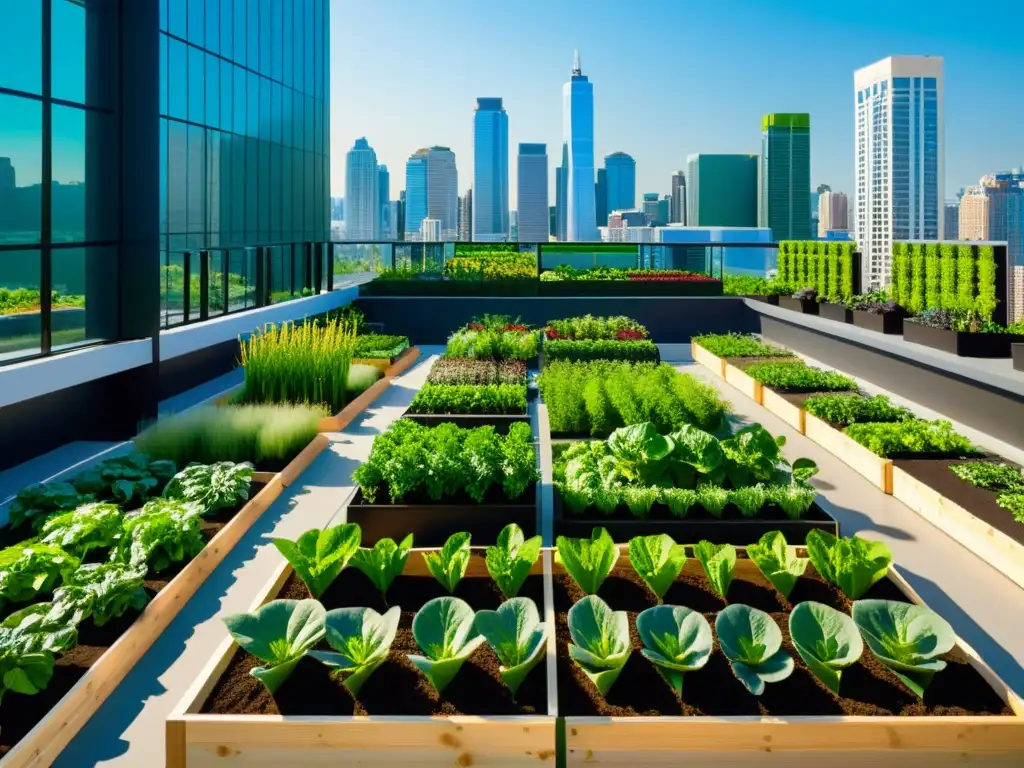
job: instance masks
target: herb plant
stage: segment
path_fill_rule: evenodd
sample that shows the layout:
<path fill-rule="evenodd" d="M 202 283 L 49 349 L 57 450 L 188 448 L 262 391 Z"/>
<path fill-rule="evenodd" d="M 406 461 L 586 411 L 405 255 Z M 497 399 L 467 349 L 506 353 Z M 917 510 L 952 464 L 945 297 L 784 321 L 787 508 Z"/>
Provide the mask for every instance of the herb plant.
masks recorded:
<path fill-rule="evenodd" d="M 866 593 L 871 586 L 886 576 L 892 561 L 892 554 L 888 546 L 882 542 L 853 537 L 837 537 L 823 530 L 811 530 L 806 537 L 806 546 L 810 560 L 818 573 L 823 579 L 841 589 L 850 600 L 856 600 Z"/>
<path fill-rule="evenodd" d="M 709 583 L 720 596 L 725 600 L 733 578 L 736 561 L 736 548 L 729 544 L 716 544 L 703 540 L 694 545 L 694 555 L 701 563 Z"/>
<path fill-rule="evenodd" d="M 326 612 L 324 619 L 325 638 L 334 651 L 307 650 L 308 655 L 326 665 L 343 680 L 343 684 L 353 697 L 357 698 L 363 685 L 370 676 L 386 659 L 397 632 L 401 613 L 400 606 L 394 606 L 382 615 L 370 608 L 362 607 L 349 607 L 336 609 Z"/>
<path fill-rule="evenodd" d="M 747 545 L 746 551 L 749 558 L 761 572 L 784 597 L 788 598 L 798 579 L 804 574 L 809 559 L 797 557 L 794 551 L 788 547 L 784 535 L 779 531 L 765 533 L 756 544 Z"/>
<path fill-rule="evenodd" d="M 856 423 L 906 422 L 915 418 L 913 412 L 906 408 L 892 404 L 888 397 L 880 395 L 869 398 L 854 394 L 823 394 L 809 397 L 804 406 L 807 412 L 830 423 L 845 426 Z"/>
<path fill-rule="evenodd" d="M 434 552 L 422 552 L 426 566 L 431 574 L 449 593 L 453 593 L 457 585 L 465 575 L 470 558 L 470 534 L 465 532 L 457 532 L 448 538 L 441 550 Z"/>
<path fill-rule="evenodd" d="M 707 334 L 693 337 L 692 340 L 712 354 L 722 358 L 739 357 L 790 357 L 792 353 L 779 347 L 762 342 L 756 336 L 734 333 L 726 334 Z"/>
<path fill-rule="evenodd" d="M 205 543 L 199 527 L 200 507 L 194 503 L 160 498 L 149 501 L 138 512 L 125 516 L 123 523 L 124 532 L 112 554 L 112 560 L 138 565 L 147 564 L 152 572 L 160 572 L 175 564 L 195 557 L 203 548 Z"/>
<path fill-rule="evenodd" d="M 766 497 L 773 503 L 780 507 L 790 520 L 799 520 L 804 518 L 807 512 L 813 504 L 817 494 L 816 490 L 811 486 L 798 483 L 771 485 L 766 489 Z"/>
<path fill-rule="evenodd" d="M 703 615 L 686 607 L 660 605 L 643 610 L 636 618 L 637 631 L 644 646 L 641 652 L 657 669 L 677 694 L 682 694 L 684 674 L 698 670 L 705 666 L 712 652 L 712 634 L 710 625 Z"/>
<path fill-rule="evenodd" d="M 997 493 L 996 504 L 1012 513 L 1017 522 L 1024 523 L 1024 476 L 1021 469 L 1002 463 L 980 461 L 949 466 L 950 470 L 963 480 L 975 486 Z"/>
<path fill-rule="evenodd" d="M 746 367 L 743 371 L 757 381 L 775 390 L 791 393 L 827 391 L 853 391 L 858 387 L 853 380 L 834 371 L 825 371 L 798 363 L 785 363 L 759 362 Z"/>
<path fill-rule="evenodd" d="M 513 597 L 505 601 L 496 611 L 484 610 L 476 612 L 474 629 L 483 636 L 500 661 L 499 673 L 514 697 L 525 678 L 543 657 L 545 648 L 546 626 L 541 622 L 537 607 L 533 600 L 523 597 Z"/>
<path fill-rule="evenodd" d="M 409 654 L 409 660 L 419 668 L 439 692 L 444 690 L 474 651 L 485 641 L 485 637 L 474 630 L 475 617 L 473 611 L 466 602 L 454 597 L 440 597 L 429 601 L 417 612 L 413 620 L 412 631 L 418 646 L 426 655 Z"/>
<path fill-rule="evenodd" d="M 646 328 L 636 321 L 624 316 L 604 317 L 596 317 L 589 315 L 560 320 L 549 321 L 545 329 L 545 334 L 548 340 L 562 339 L 573 340 L 616 340 L 624 331 L 633 334 L 639 334 L 641 338 L 645 338 L 649 335 Z"/>
<path fill-rule="evenodd" d="M 931 454 L 968 455 L 978 452 L 970 440 L 956 432 L 949 421 L 938 420 L 934 421 L 913 420 L 894 423 L 854 423 L 843 430 L 849 437 L 869 450 L 879 456 L 886 457 L 902 454 Z"/>
<path fill-rule="evenodd" d="M 107 549 L 113 546 L 121 536 L 123 516 L 120 509 L 116 504 L 93 503 L 84 505 L 73 511 L 53 515 L 44 522 L 40 532 L 41 543 L 61 548 L 81 560 L 93 549 Z"/>
<path fill-rule="evenodd" d="M 351 557 L 350 564 L 367 576 L 385 599 L 389 588 L 395 579 L 403 571 L 413 544 L 413 534 L 408 534 L 397 546 L 392 538 L 383 538 L 377 541 L 372 548 L 360 548 Z"/>
<path fill-rule="evenodd" d="M 793 645 L 811 672 L 834 693 L 838 694 L 842 670 L 854 664 L 863 654 L 863 642 L 853 619 L 844 613 L 821 603 L 809 601 L 797 604 L 789 616 L 789 630 Z"/>
<path fill-rule="evenodd" d="M 782 641 L 781 632 L 769 614 L 746 605 L 737 604 L 726 607 L 716 615 L 715 629 L 721 649 L 729 661 L 734 674 L 752 695 L 759 696 L 764 693 L 766 683 L 780 682 L 791 675 L 795 667 L 793 660 L 781 647 Z"/>
<path fill-rule="evenodd" d="M 601 598 L 591 594 L 574 604 L 568 611 L 568 624 L 571 640 L 568 646 L 569 655 L 593 683 L 602 696 L 606 696 L 628 660 L 631 650 L 627 615 L 625 611 L 613 611 Z"/>
<path fill-rule="evenodd" d="M 630 540 L 628 547 L 629 560 L 633 568 L 656 596 L 660 602 L 681 571 L 686 559 L 685 546 L 675 543 L 669 535 L 665 534 L 638 536 Z"/>
<path fill-rule="evenodd" d="M 660 491 L 660 499 L 668 508 L 671 514 L 680 518 L 685 518 L 690 510 L 698 502 L 698 495 L 696 490 L 681 488 L 662 488 Z"/>
<path fill-rule="evenodd" d="M 360 526 L 351 522 L 325 529 L 312 529 L 304 533 L 295 541 L 282 538 L 273 538 L 273 543 L 294 569 L 314 598 L 319 598 L 338 576 L 359 548 L 361 533 Z"/>
<path fill-rule="evenodd" d="M 516 597 L 534 564 L 539 557 L 542 537 L 538 535 L 526 540 L 522 531 L 516 523 L 509 523 L 499 534 L 495 545 L 486 548 L 486 566 L 489 573 L 507 600 Z"/>
<path fill-rule="evenodd" d="M 460 330 L 450 336 L 448 340 L 445 355 L 449 357 L 503 360 L 531 360 L 538 355 L 538 337 L 536 332 L 527 330 L 490 330 L 485 328 Z"/>
<path fill-rule="evenodd" d="M 728 492 L 728 501 L 740 510 L 742 515 L 747 518 L 757 517 L 767 500 L 767 493 L 763 483 L 734 489 Z"/>
<path fill-rule="evenodd" d="M 245 463 L 236 464 L 229 461 L 225 461 L 207 465 L 193 464 L 188 466 L 173 477 L 164 490 L 164 497 L 199 503 L 205 515 L 217 510 L 243 504 L 247 501 L 253 472 L 253 465 Z"/>
<path fill-rule="evenodd" d="M 525 385 L 510 384 L 460 385 L 439 385 L 425 384 L 415 396 L 409 406 L 409 413 L 440 414 L 521 414 L 526 412 L 527 398 L 527 389 Z"/>
<path fill-rule="evenodd" d="M 64 578 L 79 566 L 79 559 L 56 546 L 39 542 L 29 541 L 8 547 L 0 551 L 0 606 L 9 603 L 22 603 L 34 600 L 37 596 L 50 593 Z"/>
<path fill-rule="evenodd" d="M 546 360 L 564 360 L 574 362 L 597 360 L 618 360 L 638 362 L 658 362 L 659 352 L 655 343 L 649 340 L 588 340 L 574 341 L 557 339 L 545 341 L 543 349 Z"/>
<path fill-rule="evenodd" d="M 590 539 L 574 538 L 559 536 L 556 541 L 557 547 L 555 561 L 561 564 L 581 589 L 588 595 L 595 594 L 614 567 L 620 555 L 619 548 L 605 528 L 594 528 Z"/>
<path fill-rule="evenodd" d="M 527 368 L 525 362 L 509 360 L 481 360 L 469 358 L 440 357 L 433 364 L 427 378 L 426 383 L 436 385 L 497 385 L 502 384 L 527 385 Z"/>

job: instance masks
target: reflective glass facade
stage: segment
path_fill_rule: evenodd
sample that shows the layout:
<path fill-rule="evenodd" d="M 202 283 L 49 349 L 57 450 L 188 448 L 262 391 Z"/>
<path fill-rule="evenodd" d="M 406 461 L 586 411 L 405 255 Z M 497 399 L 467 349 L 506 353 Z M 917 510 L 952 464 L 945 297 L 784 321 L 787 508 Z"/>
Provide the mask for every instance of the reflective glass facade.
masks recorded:
<path fill-rule="evenodd" d="M 473 127 L 474 155 L 473 206 L 473 239 L 480 241 L 505 241 L 509 234 L 509 206 L 508 117 L 499 98 L 478 98 Z"/>

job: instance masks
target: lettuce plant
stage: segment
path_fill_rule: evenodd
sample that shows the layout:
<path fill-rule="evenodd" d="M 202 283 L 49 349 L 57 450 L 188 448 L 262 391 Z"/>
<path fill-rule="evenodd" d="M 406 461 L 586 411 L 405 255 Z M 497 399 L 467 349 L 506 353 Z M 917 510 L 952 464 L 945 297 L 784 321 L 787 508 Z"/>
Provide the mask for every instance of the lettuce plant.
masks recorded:
<path fill-rule="evenodd" d="M 247 501 L 254 467 L 247 463 L 235 463 L 227 461 L 210 464 L 192 464 L 176 474 L 165 487 L 163 495 L 168 498 L 173 498 L 195 502 L 201 505 L 205 515 L 220 509 L 243 504 Z"/>
<path fill-rule="evenodd" d="M 758 543 L 747 546 L 746 551 L 749 558 L 761 572 L 784 597 L 788 598 L 797 581 L 804 573 L 809 562 L 807 558 L 797 557 L 793 549 L 788 547 L 784 536 L 779 530 L 763 534 Z"/>
<path fill-rule="evenodd" d="M 858 600 L 853 603 L 852 618 L 874 656 L 891 670 L 909 689 L 922 698 L 935 673 L 944 669 L 947 663 L 937 657 L 952 650 L 956 641 L 955 634 L 947 622 L 926 607 L 897 601 L 875 600 Z"/>
<path fill-rule="evenodd" d="M 729 502 L 736 506 L 744 517 L 749 518 L 755 517 L 759 514 L 767 499 L 766 489 L 764 484 L 759 484 L 737 488 L 730 491 L 728 496 Z"/>
<path fill-rule="evenodd" d="M 58 547 L 83 560 L 91 549 L 111 548 L 121 536 L 123 516 L 118 505 L 102 503 L 90 503 L 82 506 L 73 511 L 50 516 L 43 524 L 40 533 L 42 543 Z"/>
<path fill-rule="evenodd" d="M 65 577 L 79 566 L 79 559 L 54 545 L 31 541 L 26 543 L 16 544 L 0 551 L 0 605 L 6 602 L 19 603 L 34 600 L 38 595 L 50 593 Z"/>
<path fill-rule="evenodd" d="M 302 657 L 324 637 L 326 612 L 323 606 L 315 599 L 301 600 L 274 600 L 249 613 L 235 613 L 222 618 L 228 630 L 240 647 L 263 662 L 264 666 L 253 668 L 249 674 L 261 681 L 271 693 L 275 692 L 295 668 Z"/>
<path fill-rule="evenodd" d="M 671 514 L 677 517 L 684 518 L 686 517 L 691 507 L 697 504 L 698 498 L 697 492 L 693 489 L 673 488 L 662 488 L 660 492 L 661 501 L 667 506 Z"/>
<path fill-rule="evenodd" d="M 178 500 L 159 498 L 147 502 L 138 512 L 126 516 L 123 521 L 124 534 L 113 551 L 110 559 L 135 565 L 146 563 L 152 572 L 159 572 L 176 563 L 191 559 L 201 552 L 205 544 L 199 525 L 199 519 L 202 509 L 195 503 Z"/>
<path fill-rule="evenodd" d="M 524 679 L 542 658 L 546 647 L 546 626 L 541 622 L 537 607 L 533 600 L 523 597 L 511 597 L 495 611 L 483 610 L 476 612 L 475 630 L 483 636 L 500 661 L 499 673 L 514 697 Z"/>
<path fill-rule="evenodd" d="M 112 500 L 118 503 L 125 504 L 144 499 L 160 491 L 165 484 L 175 475 L 176 469 L 174 462 L 165 460 L 151 460 L 147 454 L 134 452 L 101 461 L 73 477 L 70 481 L 79 492 L 93 495 L 98 500 Z"/>
<path fill-rule="evenodd" d="M 666 461 L 674 449 L 674 441 L 669 437 L 662 436 L 651 421 L 615 430 L 607 440 L 609 450 L 616 460 L 616 471 L 628 482 L 644 485 L 652 485 L 662 478 L 665 471 Z"/>
<path fill-rule="evenodd" d="M 701 563 L 707 579 L 716 592 L 724 599 L 727 595 L 733 576 L 736 563 L 736 549 L 730 544 L 714 544 L 703 539 L 694 546 L 694 554 Z"/>
<path fill-rule="evenodd" d="M 453 593 L 457 585 L 465 575 L 468 567 L 471 552 L 470 548 L 471 534 L 464 532 L 458 532 L 448 538 L 441 550 L 434 552 L 424 552 L 423 556 L 426 566 L 431 574 L 449 593 Z"/>
<path fill-rule="evenodd" d="M 300 536 L 296 541 L 276 537 L 272 542 L 288 561 L 307 587 L 314 598 L 319 598 L 341 572 L 359 548 L 361 533 L 360 526 L 351 522 L 325 529 L 311 529 Z"/>
<path fill-rule="evenodd" d="M 82 618 L 91 617 L 95 626 L 102 626 L 111 620 L 123 616 L 128 610 L 139 612 L 147 605 L 149 598 L 143 586 L 147 570 L 144 565 L 135 566 L 116 562 L 84 564 L 66 577 L 62 586 L 55 590 L 53 600 L 54 606 L 61 606 L 80 614 Z"/>
<path fill-rule="evenodd" d="M 573 605 L 568 612 L 568 626 L 572 642 L 568 646 L 570 656 L 594 684 L 602 696 L 606 695 L 620 674 L 629 657 L 631 650 L 627 615 L 625 611 L 612 611 L 604 601 L 595 595 L 588 595 Z"/>
<path fill-rule="evenodd" d="M 789 677 L 794 669 L 793 659 L 781 648 L 782 640 L 781 632 L 769 614 L 746 605 L 736 604 L 727 607 L 718 613 L 715 623 L 715 630 L 723 652 L 729 660 L 733 673 L 753 695 L 759 696 L 764 693 L 766 683 L 779 682 Z"/>
<path fill-rule="evenodd" d="M 387 658 L 392 644 L 396 635 L 401 614 L 401 608 L 395 605 L 382 615 L 372 609 L 363 607 L 350 607 L 331 610 L 325 614 L 324 623 L 326 640 L 334 650 L 330 651 L 308 650 L 308 655 L 330 667 L 333 672 L 342 678 L 343 684 L 353 697 L 357 698 L 362 686 L 370 676 Z"/>
<path fill-rule="evenodd" d="M 413 543 L 413 534 L 408 534 L 397 546 L 392 538 L 379 539 L 372 548 L 361 548 L 354 553 L 350 561 L 351 565 L 367 576 L 385 599 L 389 588 L 395 579 L 403 571 Z"/>
<path fill-rule="evenodd" d="M 716 518 L 720 518 L 730 498 L 730 492 L 724 488 L 717 485 L 708 484 L 697 487 L 697 499 L 699 504 L 711 515 Z"/>
<path fill-rule="evenodd" d="M 641 651 L 642 655 L 655 665 L 666 680 L 678 694 L 682 693 L 684 673 L 698 670 L 706 665 L 712 650 L 712 634 L 710 625 L 703 615 L 686 607 L 659 605 L 642 611 L 636 618 L 637 631 L 645 647 Z"/>
<path fill-rule="evenodd" d="M 55 623 L 48 620 L 51 613 L 49 604 L 37 603 L 13 613 L 0 623 L 0 702 L 8 691 L 25 695 L 33 695 L 46 688 L 52 677 L 55 663 L 54 654 L 72 648 L 77 642 L 76 621 Z"/>
<path fill-rule="evenodd" d="M 619 549 L 605 528 L 594 528 L 590 539 L 574 538 L 559 536 L 556 541 L 556 562 L 561 564 L 581 589 L 588 595 L 595 594 L 614 567 L 620 555 Z"/>
<path fill-rule="evenodd" d="M 449 684 L 464 663 L 485 640 L 484 636 L 475 633 L 474 626 L 475 619 L 474 612 L 465 601 L 452 597 L 440 597 L 428 601 L 414 616 L 412 630 L 417 644 L 425 655 L 409 654 L 409 660 L 419 668 L 440 693 Z"/>
<path fill-rule="evenodd" d="M 806 536 L 806 546 L 811 563 L 823 579 L 841 589 L 850 600 L 857 600 L 875 583 L 886 576 L 893 559 L 889 547 L 882 542 L 863 539 L 855 536 L 850 538 L 836 537 L 826 531 L 812 530 Z"/>
<path fill-rule="evenodd" d="M 834 693 L 838 694 L 842 670 L 854 664 L 863 654 L 863 642 L 853 619 L 846 614 L 821 603 L 810 601 L 800 603 L 794 608 L 789 617 L 789 629 L 792 642 L 797 651 L 812 673 Z"/>
<path fill-rule="evenodd" d="M 515 598 L 540 554 L 542 537 L 538 535 L 526 540 L 522 531 L 516 523 L 510 523 L 499 533 L 496 544 L 486 548 L 486 568 L 506 599 Z"/>
<path fill-rule="evenodd" d="M 792 520 L 798 520 L 803 519 L 814 502 L 817 495 L 815 488 L 808 484 L 794 482 L 768 486 L 766 490 L 767 499 L 781 508 L 785 515 Z"/>
<path fill-rule="evenodd" d="M 647 518 L 654 503 L 658 500 L 659 494 L 659 489 L 655 487 L 645 487 L 627 486 L 621 489 L 621 498 L 626 504 L 632 514 L 637 517 L 643 519 Z"/>
<path fill-rule="evenodd" d="M 36 529 L 50 514 L 73 510 L 86 503 L 93 501 L 93 496 L 81 493 L 69 482 L 57 481 L 29 486 L 19 491 L 10 506 L 9 521 L 11 528 L 16 529 L 30 521 Z"/>
<path fill-rule="evenodd" d="M 678 544 L 667 534 L 637 536 L 630 540 L 628 546 L 628 554 L 631 565 L 657 597 L 660 602 L 669 588 L 678 576 L 686 560 L 685 546 Z"/>

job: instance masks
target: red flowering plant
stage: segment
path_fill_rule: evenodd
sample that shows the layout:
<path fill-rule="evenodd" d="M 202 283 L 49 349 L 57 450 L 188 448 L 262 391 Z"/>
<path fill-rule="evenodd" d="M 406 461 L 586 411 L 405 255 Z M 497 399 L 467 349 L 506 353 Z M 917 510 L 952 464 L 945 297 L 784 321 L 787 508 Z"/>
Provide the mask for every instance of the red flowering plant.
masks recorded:
<path fill-rule="evenodd" d="M 500 329 L 503 331 L 520 332 L 525 332 L 529 330 L 527 326 L 523 324 L 519 323 L 510 323 L 505 325 Z"/>
<path fill-rule="evenodd" d="M 629 281 L 654 282 L 709 282 L 717 280 L 707 275 L 679 270 L 631 270 L 626 274 Z"/>
<path fill-rule="evenodd" d="M 468 323 L 468 330 L 478 331 L 482 331 L 486 330 L 486 326 L 481 323 Z"/>
<path fill-rule="evenodd" d="M 646 337 L 644 333 L 640 331 L 627 329 L 618 331 L 616 335 L 616 339 L 623 341 L 631 341 L 642 340 Z"/>
<path fill-rule="evenodd" d="M 556 340 L 566 338 L 553 328 L 546 328 L 545 333 L 547 338 L 552 340 Z"/>

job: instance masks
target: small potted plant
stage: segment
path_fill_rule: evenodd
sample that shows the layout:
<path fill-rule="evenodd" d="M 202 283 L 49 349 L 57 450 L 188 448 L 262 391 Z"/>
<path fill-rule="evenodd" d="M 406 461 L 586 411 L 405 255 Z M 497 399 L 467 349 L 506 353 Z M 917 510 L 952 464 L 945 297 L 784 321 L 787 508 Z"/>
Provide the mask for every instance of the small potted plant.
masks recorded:
<path fill-rule="evenodd" d="M 793 293 L 791 297 L 780 297 L 779 302 L 780 307 L 807 314 L 819 315 L 818 292 L 815 288 L 802 288 Z"/>
<path fill-rule="evenodd" d="M 907 314 L 903 307 L 898 304 L 884 292 L 873 293 L 854 296 L 847 304 L 852 314 L 852 322 L 855 326 L 885 334 L 903 334 L 903 321 Z"/>
<path fill-rule="evenodd" d="M 904 326 L 904 337 L 908 341 L 964 357 L 991 358 L 1008 358 L 1011 354 L 1011 344 L 1024 338 L 1015 328 L 1007 328 L 990 320 L 983 319 L 974 311 L 931 309 L 907 320 Z"/>

